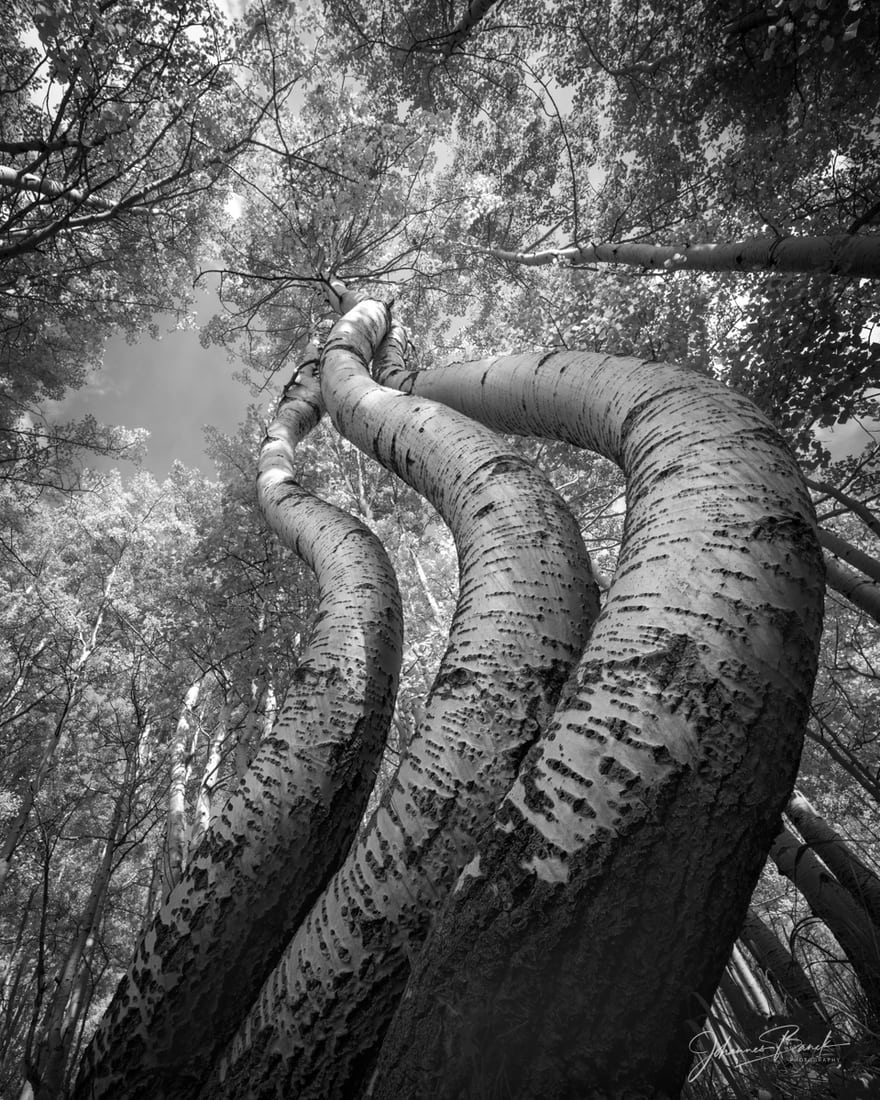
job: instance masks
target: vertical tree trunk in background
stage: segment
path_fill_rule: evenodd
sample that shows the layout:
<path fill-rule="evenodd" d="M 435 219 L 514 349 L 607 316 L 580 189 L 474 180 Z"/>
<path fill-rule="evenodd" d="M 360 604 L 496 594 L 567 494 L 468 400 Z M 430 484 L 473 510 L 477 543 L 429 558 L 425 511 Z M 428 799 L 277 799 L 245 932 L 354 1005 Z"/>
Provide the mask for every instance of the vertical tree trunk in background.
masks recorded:
<path fill-rule="evenodd" d="M 75 997 L 76 988 L 85 976 L 82 970 L 85 955 L 101 917 L 105 903 L 120 833 L 129 811 L 137 761 L 136 754 L 128 756 L 125 774 L 115 804 L 101 861 L 95 873 L 87 902 L 78 922 L 77 933 L 59 974 L 41 1025 L 40 1036 L 29 1076 L 36 1100 L 57 1100 L 61 1096 L 77 1020 Z"/>
<path fill-rule="evenodd" d="M 322 358 L 322 388 L 328 410 L 340 432 L 427 497 L 452 530 L 459 559 L 459 594 L 448 645 L 427 701 L 425 715 L 379 808 L 341 869 L 296 935 L 220 1066 L 201 1094 L 206 1100 L 260 1095 L 322 1100 L 356 1095 L 405 983 L 411 957 L 426 934 L 431 915 L 442 902 L 551 710 L 597 614 L 598 598 L 578 526 L 560 498 L 530 464 L 478 424 L 434 402 L 410 398 L 373 384 L 365 368 L 389 322 L 383 306 L 365 302 L 335 326 Z M 390 340 L 403 344 L 406 335 L 395 325 Z"/>
<path fill-rule="evenodd" d="M 723 972 L 719 983 L 718 992 L 726 1003 L 727 1009 L 738 1034 L 738 1045 L 747 1046 L 758 1045 L 760 1036 L 767 1026 L 767 1018 L 759 1014 L 729 968 Z"/>
<path fill-rule="evenodd" d="M 171 745 L 171 762 L 163 873 L 163 886 L 162 893 L 165 897 L 181 879 L 187 858 L 188 825 L 187 821 L 186 790 L 190 775 L 194 740 L 198 732 L 198 721 L 194 713 L 201 687 L 201 676 L 187 688 Z"/>
<path fill-rule="evenodd" d="M 813 914 L 821 919 L 836 938 L 859 980 L 875 1022 L 880 1023 L 880 934 L 864 910 L 840 884 L 807 845 L 802 845 L 788 829 L 783 828 L 775 840 L 770 854 L 780 872 L 792 881 L 806 900 Z"/>
<path fill-rule="evenodd" d="M 118 560 L 111 568 L 104 581 L 101 599 L 93 622 L 87 635 L 79 634 L 82 641 L 80 651 L 68 675 L 66 698 L 44 743 L 41 759 L 34 775 L 23 793 L 21 805 L 12 823 L 7 829 L 6 836 L 0 849 L 0 892 L 3 887 L 18 843 L 25 828 L 35 801 L 48 774 L 56 754 L 66 735 L 68 715 L 78 696 L 78 687 L 83 671 L 96 649 L 119 566 Z"/>
<path fill-rule="evenodd" d="M 214 805 L 213 792 L 218 780 L 231 709 L 231 704 L 224 702 L 214 728 L 207 736 L 206 756 L 204 769 L 199 786 L 189 843 L 190 850 L 195 850 L 209 827 L 215 809 Z"/>
<path fill-rule="evenodd" d="M 628 509 L 618 570 L 576 676 L 542 739 L 524 761 L 516 781 L 433 928 L 383 1046 L 371 1096 L 452 1098 L 466 1092 L 519 1097 L 589 1095 L 677 1096 L 690 1062 L 690 1025 L 711 1001 L 795 777 L 817 658 L 825 581 L 811 500 L 789 451 L 767 420 L 745 399 L 702 375 L 660 364 L 580 353 L 514 356 L 426 372 L 390 371 L 380 377 L 407 392 L 442 400 L 498 430 L 556 438 L 595 450 L 620 464 L 627 478 Z"/>
<path fill-rule="evenodd" d="M 289 387 L 261 450 L 258 491 L 263 513 L 285 542 L 315 571 L 321 595 L 311 635 L 271 735 L 265 738 L 239 790 L 229 798 L 139 944 L 133 962 L 84 1057 L 73 1095 L 79 1100 L 179 1100 L 192 1095 L 250 1005 L 292 933 L 340 861 L 359 823 L 382 752 L 395 701 L 402 643 L 401 604 L 393 569 L 378 540 L 358 521 L 303 489 L 292 477 L 295 444 L 318 422 L 322 407 L 313 371 L 314 348 Z"/>
<path fill-rule="evenodd" d="M 796 790 L 786 808 L 786 814 L 799 831 L 804 840 L 828 867 L 839 882 L 865 910 L 877 927 L 880 936 L 880 878 L 858 858 L 847 843 L 815 810 L 808 800 Z"/>
<path fill-rule="evenodd" d="M 757 978 L 738 945 L 734 944 L 728 968 L 731 975 L 747 999 L 751 1008 L 764 1020 L 768 1019 L 772 1013 L 772 1009 L 768 999 Z"/>
<path fill-rule="evenodd" d="M 811 1035 L 823 1035 L 828 1033 L 830 1027 L 828 1017 L 818 993 L 804 970 L 787 948 L 754 909 L 750 906 L 740 936 L 759 966 L 764 970 L 786 1007 L 796 1018 L 809 1026 Z"/>

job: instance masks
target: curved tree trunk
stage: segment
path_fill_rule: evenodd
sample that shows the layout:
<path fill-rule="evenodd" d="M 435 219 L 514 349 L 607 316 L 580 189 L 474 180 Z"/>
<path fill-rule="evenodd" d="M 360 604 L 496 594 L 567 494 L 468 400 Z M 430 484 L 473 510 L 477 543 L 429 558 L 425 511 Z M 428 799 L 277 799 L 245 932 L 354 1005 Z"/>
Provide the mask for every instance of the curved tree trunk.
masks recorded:
<path fill-rule="evenodd" d="M 801 476 L 780 436 L 751 403 L 707 377 L 661 364 L 581 353 L 513 356 L 426 372 L 391 371 L 385 377 L 407 391 L 444 401 L 499 430 L 553 437 L 596 450 L 623 467 L 629 507 L 617 573 L 573 684 L 518 777 L 430 934 L 382 1049 L 371 1097 L 514 1096 L 677 1096 L 687 1071 L 693 1023 L 711 1000 L 794 781 L 818 652 L 824 585 L 813 509 Z"/>
<path fill-rule="evenodd" d="M 808 800 L 800 792 L 795 791 L 786 808 L 786 813 L 805 841 L 827 866 L 839 882 L 865 910 L 877 927 L 880 937 L 880 878 L 856 856 L 846 842 L 815 810 Z"/>
<path fill-rule="evenodd" d="M 531 465 L 483 427 L 435 402 L 414 399 L 373 384 L 365 367 L 389 324 L 384 306 L 365 302 L 335 326 L 322 359 L 322 387 L 327 407 L 339 431 L 426 496 L 452 529 L 459 558 L 460 588 L 447 649 L 427 701 L 425 715 L 392 782 L 364 835 L 298 932 L 218 1070 L 201 1095 L 207 1099 L 260 1096 L 323 1100 L 356 1094 L 406 982 L 411 955 L 424 938 L 432 914 L 443 901 L 556 702 L 598 610 L 598 597 L 577 525 L 561 499 Z M 389 340 L 397 347 L 405 343 L 405 333 L 396 325 Z"/>
<path fill-rule="evenodd" d="M 261 452 L 258 485 L 260 504 L 269 523 L 316 573 L 321 597 L 311 636 L 271 735 L 265 738 L 240 788 L 227 802 L 144 935 L 131 966 L 86 1053 L 74 1093 L 78 1100 L 170 1100 L 190 1096 L 201 1084 L 217 1054 L 242 1019 L 289 938 L 340 861 L 359 823 L 381 755 L 394 706 L 402 643 L 401 604 L 394 573 L 380 542 L 360 522 L 305 490 L 293 479 L 293 448 L 320 418 L 322 406 L 313 371 L 317 351 L 313 347 L 295 382 L 289 386 Z"/>
<path fill-rule="evenodd" d="M 780 873 L 790 879 L 807 901 L 812 912 L 824 922 L 837 940 L 861 983 L 871 1012 L 876 1022 L 880 1023 L 880 934 L 861 907 L 825 867 L 808 845 L 803 845 L 788 829 L 783 828 L 775 840 L 770 854 Z"/>

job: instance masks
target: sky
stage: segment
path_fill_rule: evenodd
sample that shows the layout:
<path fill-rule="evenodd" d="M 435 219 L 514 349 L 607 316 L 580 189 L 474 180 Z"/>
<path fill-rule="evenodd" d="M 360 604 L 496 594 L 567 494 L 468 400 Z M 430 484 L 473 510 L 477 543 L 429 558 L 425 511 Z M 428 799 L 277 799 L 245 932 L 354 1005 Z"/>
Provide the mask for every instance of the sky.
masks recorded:
<path fill-rule="evenodd" d="M 83 388 L 72 392 L 52 410 L 58 420 L 75 419 L 91 413 L 100 423 L 147 429 L 151 434 L 142 468 L 162 480 L 176 458 L 213 479 L 216 470 L 204 451 L 203 427 L 208 424 L 231 434 L 244 418 L 247 405 L 254 400 L 245 386 L 232 378 L 239 365 L 229 360 L 221 347 L 201 348 L 197 330 L 167 331 L 174 322 L 161 316 L 154 318 L 160 329 L 160 339 L 154 340 L 146 334 L 132 346 L 117 334 L 108 341 L 103 366 Z M 214 292 L 207 290 L 198 309 L 199 320 L 206 321 L 220 306 Z M 136 471 L 131 461 L 119 464 L 124 475 Z M 89 460 L 88 464 L 105 469 L 109 463 Z"/>
<path fill-rule="evenodd" d="M 253 398 L 246 387 L 232 377 L 238 366 L 221 348 L 201 348 L 197 330 L 166 331 L 172 323 L 158 318 L 161 338 L 155 341 L 145 334 L 135 345 L 128 345 L 122 336 L 113 336 L 108 343 L 103 367 L 81 390 L 73 391 L 53 410 L 58 419 L 74 419 L 90 413 L 101 423 L 146 429 L 151 433 L 142 467 L 162 481 L 176 458 L 213 479 L 216 469 L 205 453 L 203 427 L 210 424 L 223 432 L 234 433 Z M 821 435 L 836 459 L 863 448 L 871 439 L 868 428 L 880 443 L 880 424 L 852 422 Z M 213 291 L 206 291 L 198 311 L 199 320 L 206 321 L 220 304 Z M 136 471 L 132 462 L 120 463 L 123 475 Z M 104 469 L 112 463 L 97 461 L 88 463 Z"/>

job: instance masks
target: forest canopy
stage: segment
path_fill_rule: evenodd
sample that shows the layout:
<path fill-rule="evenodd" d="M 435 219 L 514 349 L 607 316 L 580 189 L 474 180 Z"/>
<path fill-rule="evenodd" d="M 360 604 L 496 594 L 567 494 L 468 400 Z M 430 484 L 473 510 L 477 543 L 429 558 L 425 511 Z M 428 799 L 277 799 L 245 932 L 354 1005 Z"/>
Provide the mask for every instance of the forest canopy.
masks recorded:
<path fill-rule="evenodd" d="M 880 100 L 878 8 L 858 0 L 631 2 L 564 3 L 307 0 L 0 0 L 8 44 L 0 61 L 0 784 L 0 1097 L 21 1100 L 316 1097 L 870 1098 L 880 1083 L 880 647 Z M 236 432 L 206 431 L 215 477 L 177 463 L 163 482 L 131 464 L 149 443 L 132 426 L 57 420 L 56 403 L 100 371 L 108 339 L 151 340 L 165 323 L 194 325 L 194 294 L 216 285 L 215 313 L 199 330 L 221 373 L 240 372 L 253 395 Z"/>

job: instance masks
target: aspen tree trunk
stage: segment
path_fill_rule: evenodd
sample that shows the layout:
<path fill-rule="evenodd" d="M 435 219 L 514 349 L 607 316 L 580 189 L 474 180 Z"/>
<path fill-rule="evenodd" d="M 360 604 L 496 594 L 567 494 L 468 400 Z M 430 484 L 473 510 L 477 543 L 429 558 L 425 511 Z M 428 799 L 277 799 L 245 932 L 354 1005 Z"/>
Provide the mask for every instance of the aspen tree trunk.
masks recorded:
<path fill-rule="evenodd" d="M 188 831 L 186 800 L 186 790 L 190 775 L 192 753 L 199 726 L 194 712 L 201 689 L 202 677 L 198 677 L 187 689 L 171 745 L 171 762 L 167 820 L 163 869 L 163 897 L 181 880 L 187 857 L 187 846 Z"/>
<path fill-rule="evenodd" d="M 880 934 L 863 909 L 841 885 L 807 845 L 802 845 L 788 829 L 783 828 L 774 843 L 770 854 L 779 871 L 793 882 L 806 900 L 813 914 L 822 920 L 838 941 L 861 984 L 874 1020 L 880 1023 Z"/>
<path fill-rule="evenodd" d="M 431 915 L 443 901 L 552 708 L 584 644 L 599 603 L 580 533 L 563 501 L 531 465 L 490 432 L 448 408 L 374 385 L 365 367 L 388 327 L 387 311 L 375 301 L 361 304 L 334 326 L 322 359 L 322 393 L 337 430 L 409 483 L 435 506 L 453 533 L 459 560 L 459 594 L 446 651 L 426 704 L 425 715 L 370 824 L 297 933 L 215 1074 L 200 1094 L 206 1100 L 262 1096 L 323 1100 L 356 1095 L 404 986 L 412 956 L 426 934 Z M 398 347 L 406 343 L 403 330 L 394 325 L 387 340 Z"/>
<path fill-rule="evenodd" d="M 118 569 L 119 562 L 115 562 L 104 581 L 102 596 L 94 621 L 87 636 L 79 635 L 82 641 L 80 650 L 69 676 L 66 697 L 44 744 L 40 762 L 33 777 L 25 788 L 19 810 L 8 829 L 0 851 L 0 892 L 2 890 L 12 862 L 15 850 L 27 824 L 33 806 L 66 734 L 68 716 L 78 697 L 78 689 L 83 671 L 96 649 Z"/>
<path fill-rule="evenodd" d="M 268 735 L 274 722 L 277 705 L 274 691 L 270 681 L 259 681 L 253 680 L 251 684 L 250 700 L 247 712 L 244 716 L 234 752 L 234 763 L 236 775 L 239 780 L 244 778 L 253 759 L 257 747 L 264 736 Z"/>
<path fill-rule="evenodd" d="M 880 583 L 880 561 L 855 547 L 844 539 L 831 532 L 820 528 L 818 534 L 820 545 L 861 573 L 875 582 Z"/>
<path fill-rule="evenodd" d="M 767 1026 L 768 1021 L 756 1009 L 728 967 L 721 976 L 718 991 L 726 1004 L 729 1015 L 733 1022 L 742 1046 L 750 1046 L 757 1043 L 760 1036 Z"/>
<path fill-rule="evenodd" d="M 880 878 L 858 858 L 846 842 L 816 811 L 804 795 L 795 790 L 786 808 L 786 813 L 805 841 L 828 867 L 839 882 L 866 912 L 877 926 L 880 935 Z"/>
<path fill-rule="evenodd" d="M 828 1018 L 817 991 L 801 966 L 777 936 L 754 909 L 750 906 L 740 936 L 759 966 L 765 971 L 783 1002 L 799 1020 L 810 1026 L 810 1034 L 826 1034 L 831 1030 Z"/>
<path fill-rule="evenodd" d="M 73 1095 L 79 1100 L 180 1100 L 194 1094 L 251 1003 L 291 935 L 342 858 L 363 812 L 394 709 L 402 645 L 401 600 L 390 561 L 376 538 L 359 521 L 307 492 L 293 478 L 294 446 L 319 420 L 323 408 L 313 370 L 317 351 L 311 346 L 297 375 L 289 385 L 261 451 L 257 490 L 264 515 L 282 539 L 315 571 L 321 596 L 310 639 L 270 736 L 265 738 L 239 790 L 226 803 L 142 938 L 132 964 L 85 1055 Z"/>
<path fill-rule="evenodd" d="M 442 400 L 498 430 L 553 437 L 595 450 L 618 463 L 626 474 L 628 509 L 618 570 L 576 676 L 457 884 L 426 942 L 381 1052 L 371 1096 L 385 1100 L 406 1096 L 677 1097 L 689 1066 L 692 1026 L 712 998 L 794 781 L 817 659 L 824 586 L 813 508 L 795 461 L 775 430 L 749 401 L 702 375 L 660 364 L 581 353 L 514 356 L 426 372 L 391 370 L 379 376 L 407 392 Z"/>
<path fill-rule="evenodd" d="M 757 1013 L 760 1018 L 766 1021 L 772 1015 L 772 1009 L 768 999 L 757 978 L 738 945 L 734 944 L 728 969 L 733 979 L 742 991 L 753 1011 Z"/>
<path fill-rule="evenodd" d="M 120 792 L 115 803 L 109 831 L 100 863 L 93 879 L 88 901 L 78 923 L 78 932 L 56 980 L 50 1003 L 44 1016 L 33 1073 L 30 1078 L 36 1100 L 58 1100 L 62 1095 L 65 1074 L 75 1033 L 77 987 L 83 979 L 83 961 L 101 917 L 106 899 L 120 832 L 129 809 L 137 757 L 133 755 L 129 758 Z"/>
<path fill-rule="evenodd" d="M 231 712 L 231 704 L 224 701 L 214 729 L 207 736 L 206 756 L 204 769 L 199 787 L 193 818 L 189 847 L 195 850 L 209 827 L 212 818 L 214 795 L 214 789 L 218 781 L 224 745 L 228 730 L 229 719 Z"/>
<path fill-rule="evenodd" d="M 829 586 L 847 598 L 853 605 L 866 613 L 880 624 L 880 585 L 874 583 L 862 574 L 842 567 L 831 554 L 825 554 L 825 567 L 827 582 Z"/>
<path fill-rule="evenodd" d="M 578 246 L 538 252 L 511 252 L 498 249 L 474 249 L 505 261 L 530 266 L 561 264 L 619 263 L 646 269 L 720 271 L 775 271 L 795 273 L 827 273 L 869 278 L 880 278 L 880 238 L 869 235 L 797 237 L 763 237 L 728 243 L 682 244 L 669 246 L 632 242 Z"/>

